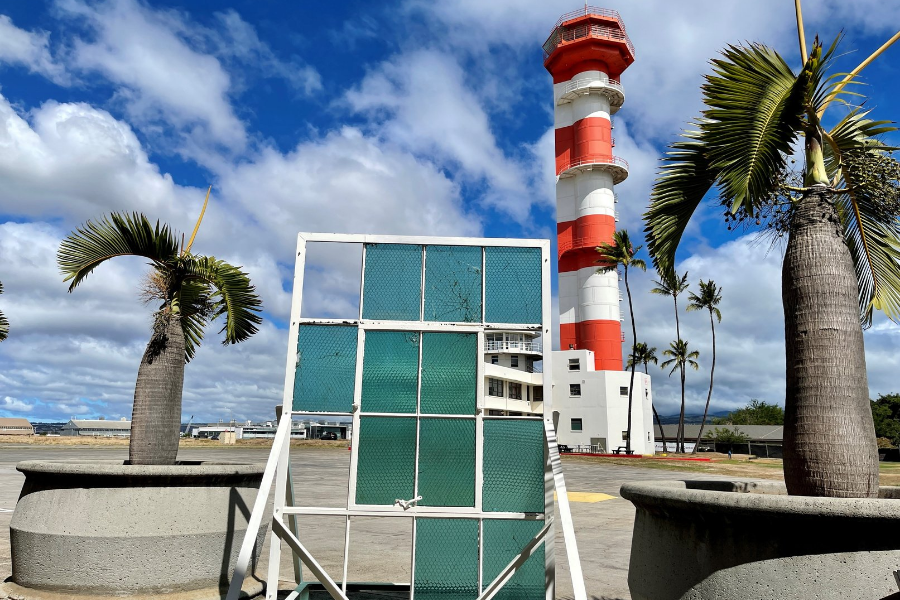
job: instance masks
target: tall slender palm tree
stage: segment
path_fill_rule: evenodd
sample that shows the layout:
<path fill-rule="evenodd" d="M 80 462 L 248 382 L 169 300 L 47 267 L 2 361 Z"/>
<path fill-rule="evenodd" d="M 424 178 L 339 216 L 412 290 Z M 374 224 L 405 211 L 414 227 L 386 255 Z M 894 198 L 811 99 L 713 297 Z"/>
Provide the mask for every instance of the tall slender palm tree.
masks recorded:
<path fill-rule="evenodd" d="M 713 187 L 729 221 L 770 226 L 777 235 L 788 235 L 781 274 L 786 346 L 786 413 L 784 439 L 784 471 L 788 492 L 797 495 L 844 497 L 876 497 L 878 490 L 878 459 L 868 392 L 862 327 L 871 323 L 873 309 L 882 309 L 891 320 L 900 316 L 900 208 L 897 198 L 900 168 L 878 136 L 897 129 L 886 122 L 869 119 L 870 111 L 851 105 L 844 86 L 854 82 L 859 72 L 899 37 L 899 33 L 844 78 L 830 73 L 838 40 L 825 51 L 817 37 L 808 56 L 802 24 L 797 10 L 802 69 L 796 74 L 779 54 L 762 44 L 732 45 L 724 50 L 702 88 L 706 107 L 697 123 L 671 146 L 655 185 L 645 220 L 649 248 L 657 269 L 672 269 L 678 244 L 694 211 Z M 802 139 L 806 161 L 795 182 L 790 175 L 788 159 Z M 835 99 L 848 110 L 829 131 L 822 124 L 823 114 Z"/>
<path fill-rule="evenodd" d="M 143 214 L 112 213 L 98 221 L 89 221 L 64 239 L 58 251 L 57 261 L 71 292 L 101 263 L 118 256 L 139 256 L 148 259 L 152 268 L 145 285 L 144 294 L 148 301 L 158 301 L 159 305 L 153 316 L 151 335 L 139 367 L 135 389 L 129 455 L 131 464 L 175 464 L 180 430 L 182 390 L 185 364 L 192 359 L 202 340 L 206 325 L 218 317 L 225 316 L 223 345 L 239 343 L 256 333 L 260 318 L 261 303 L 246 273 L 217 258 L 191 254 L 190 250 L 197 228 L 184 250 L 179 249 L 179 236 L 166 225 L 156 222 L 154 227 Z"/>
<path fill-rule="evenodd" d="M 635 343 L 634 352 L 628 355 L 627 363 L 627 367 L 631 368 L 636 364 L 641 364 L 644 366 L 645 374 L 649 376 L 648 366 L 651 362 L 658 365 L 658 359 L 656 355 L 657 347 L 650 347 L 644 342 Z M 651 406 L 655 420 L 656 420 L 663 446 L 663 451 L 667 453 L 667 444 L 663 428 L 657 411 L 654 404 L 651 401 Z"/>
<path fill-rule="evenodd" d="M 676 329 L 676 341 L 681 341 L 680 330 L 680 320 L 677 299 L 679 295 L 689 287 L 687 280 L 688 276 L 687 272 L 680 276 L 672 267 L 671 269 L 658 270 L 659 279 L 654 281 L 657 286 L 651 289 L 651 293 L 672 297 L 674 302 Z M 682 393 L 682 398 L 678 428 L 676 434 L 676 451 L 678 451 L 679 444 L 683 447 L 683 441 L 685 410 L 684 396 Z"/>
<path fill-rule="evenodd" d="M 696 361 L 699 357 L 699 351 L 690 351 L 687 340 L 678 340 L 670 343 L 670 348 L 663 351 L 663 355 L 670 358 L 659 365 L 664 370 L 672 365 L 672 369 L 669 373 L 670 377 L 677 369 L 680 373 L 681 394 L 682 410 L 682 422 L 683 418 L 685 399 L 685 367 L 689 366 L 695 370 L 699 369 L 699 365 Z M 679 432 L 679 437 L 676 441 L 676 452 L 685 452 L 684 435 L 683 422 Z"/>
<path fill-rule="evenodd" d="M 635 258 L 635 254 L 642 247 L 633 248 L 627 230 L 620 230 L 613 233 L 613 244 L 604 243 L 596 249 L 600 256 L 599 262 L 603 264 L 597 271 L 603 273 L 617 270 L 619 266 L 623 268 L 633 335 L 632 340 L 632 353 L 634 353 L 634 346 L 637 342 L 635 320 L 628 277 L 630 267 L 646 271 L 646 263 L 641 259 Z M 626 453 L 631 454 L 632 426 L 632 405 L 635 367 L 633 363 L 631 367 L 630 384 L 628 390 L 628 405 Z"/>
<path fill-rule="evenodd" d="M 689 293 L 689 303 L 686 310 L 692 311 L 705 309 L 709 311 L 712 336 L 712 350 L 709 391 L 697 440 L 694 447 L 693 453 L 697 452 L 703 433 L 708 413 L 713 387 L 716 358 L 716 342 L 713 315 L 721 322 L 722 316 L 718 306 L 721 301 L 721 288 L 717 287 L 713 279 L 705 282 L 701 279 L 699 283 L 700 295 Z"/>
<path fill-rule="evenodd" d="M 9 324 L 4 314 L 0 311 L 0 341 L 4 341 L 8 337 L 9 329 Z M 3 294 L 3 289 L 2 282 L 0 282 L 0 294 Z"/>

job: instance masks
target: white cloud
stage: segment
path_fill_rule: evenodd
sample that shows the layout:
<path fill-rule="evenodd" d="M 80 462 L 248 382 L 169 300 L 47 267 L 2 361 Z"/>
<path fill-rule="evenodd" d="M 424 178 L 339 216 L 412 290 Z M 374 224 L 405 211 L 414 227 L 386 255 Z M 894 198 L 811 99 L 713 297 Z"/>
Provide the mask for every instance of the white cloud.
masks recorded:
<path fill-rule="evenodd" d="M 508 156 L 499 147 L 481 99 L 467 87 L 462 68 L 451 56 L 430 50 L 421 50 L 395 56 L 368 73 L 359 86 L 347 92 L 346 99 L 354 111 L 365 116 L 379 136 L 418 155 L 433 157 L 459 167 L 465 180 L 485 180 L 488 188 L 483 197 L 484 204 L 510 214 L 521 223 L 528 219 L 533 199 L 529 189 L 529 165 Z"/>
<path fill-rule="evenodd" d="M 135 0 L 122 0 L 115 2 L 88 3 L 81 0 L 59 0 L 58 5 L 65 15 L 81 19 L 90 29 L 95 37 L 90 41 L 75 39 L 71 59 L 73 66 L 87 72 L 97 72 L 119 87 L 115 98 L 123 104 L 131 121 L 147 128 L 161 122 L 171 124 L 189 134 L 232 149 L 239 149 L 245 144 L 247 137 L 244 125 L 235 114 L 228 97 L 232 79 L 216 58 L 192 47 L 190 35 L 191 26 L 176 12 L 155 11 Z"/>
<path fill-rule="evenodd" d="M 270 77 L 283 78 L 297 91 L 307 95 L 322 89 L 321 77 L 316 69 L 295 59 L 289 62 L 279 59 L 267 44 L 260 39 L 255 29 L 233 10 L 215 14 L 221 26 L 221 32 L 208 31 L 207 33 L 217 47 L 216 53 L 220 56 L 235 58 L 256 71 Z"/>
<path fill-rule="evenodd" d="M 20 114 L 0 95 L 0 195 L 0 213 L 30 218 L 63 217 L 68 223 L 77 222 L 109 210 L 141 210 L 175 223 L 188 223 L 202 203 L 199 190 L 177 186 L 169 175 L 160 173 L 158 167 L 151 162 L 131 128 L 106 112 L 82 103 L 60 103 L 49 101 L 26 114 Z"/>
<path fill-rule="evenodd" d="M 0 14 L 0 63 L 25 66 L 32 72 L 41 74 L 56 83 L 63 84 L 68 83 L 69 79 L 64 67 L 55 61 L 51 54 L 49 46 L 49 33 L 41 31 L 30 32 L 16 27 L 8 16 Z"/>

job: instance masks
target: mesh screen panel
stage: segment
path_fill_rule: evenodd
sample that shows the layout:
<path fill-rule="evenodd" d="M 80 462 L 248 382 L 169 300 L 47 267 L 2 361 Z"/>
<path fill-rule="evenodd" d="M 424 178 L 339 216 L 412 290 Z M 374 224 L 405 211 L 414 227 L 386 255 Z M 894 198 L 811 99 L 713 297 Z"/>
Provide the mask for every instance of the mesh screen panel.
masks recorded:
<path fill-rule="evenodd" d="M 420 424 L 420 451 L 418 469 L 418 493 L 423 499 L 418 503 L 422 506 L 445 506 L 474 507 L 475 497 L 475 419 L 454 419 L 422 418 Z"/>
<path fill-rule="evenodd" d="M 416 332 L 366 331 L 364 345 L 363 372 L 361 403 L 361 410 L 367 412 L 381 412 L 416 413 L 418 378 L 419 340 L 420 334 Z"/>
<path fill-rule="evenodd" d="M 297 359 L 293 395 L 293 411 L 350 412 L 352 408 L 355 378 L 358 328 L 341 326 L 299 325 Z"/>
<path fill-rule="evenodd" d="M 478 594 L 478 520 L 463 519 L 420 518 L 416 522 L 414 593 L 416 600 L 474 600 Z"/>
<path fill-rule="evenodd" d="M 542 323 L 542 282 L 541 249 L 535 248 L 485 247 L 485 321 L 492 323 L 519 323 L 538 324 Z"/>
<path fill-rule="evenodd" d="M 460 414 L 471 415 L 475 413 L 476 387 L 476 362 L 479 358 L 476 334 L 436 333 L 424 333 L 422 355 L 421 413 L 427 414 Z"/>
<path fill-rule="evenodd" d="M 484 540 L 483 545 L 483 583 L 484 589 L 499 575 L 508 564 L 539 532 L 546 523 L 539 521 L 485 519 L 483 523 Z M 545 600 L 545 568 L 544 547 L 542 543 L 534 553 L 503 587 L 494 598 L 505 600 Z"/>
<path fill-rule="evenodd" d="M 389 244 L 366 244 L 365 249 L 365 270 L 363 292 L 363 318 L 368 319 L 400 320 L 415 321 L 419 320 L 421 307 L 422 247 L 417 245 Z"/>
<path fill-rule="evenodd" d="M 483 510 L 495 512 L 544 512 L 544 467 L 543 424 L 539 421 L 491 419 L 484 421 L 483 482 Z"/>
<path fill-rule="evenodd" d="M 478 247 L 454 246 L 426 246 L 425 296 L 425 320 L 430 321 L 455 322 L 482 322 L 482 249 Z"/>
<path fill-rule="evenodd" d="M 356 490 L 356 504 L 393 505 L 396 499 L 408 500 L 414 497 L 414 484 L 416 433 L 416 418 L 370 417 L 361 416 L 360 421 Z"/>

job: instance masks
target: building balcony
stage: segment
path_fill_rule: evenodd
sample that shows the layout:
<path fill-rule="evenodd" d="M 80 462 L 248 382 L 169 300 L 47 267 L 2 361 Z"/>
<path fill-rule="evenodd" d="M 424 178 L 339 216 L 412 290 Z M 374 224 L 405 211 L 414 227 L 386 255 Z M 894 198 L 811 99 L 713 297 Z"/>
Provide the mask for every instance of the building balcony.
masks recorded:
<path fill-rule="evenodd" d="M 535 353 L 540 354 L 542 351 L 542 345 L 540 340 L 534 340 L 518 341 L 514 340 L 498 341 L 487 340 L 485 343 L 485 352 L 502 352 L 525 353 Z"/>
<path fill-rule="evenodd" d="M 595 79 L 576 79 L 566 83 L 558 100 L 556 105 L 561 105 L 573 102 L 577 97 L 588 95 L 592 93 L 601 94 L 607 98 L 610 104 L 610 113 L 614 115 L 624 103 L 625 97 L 623 88 L 620 82 L 614 79 L 603 80 Z"/>
<path fill-rule="evenodd" d="M 572 177 L 579 173 L 590 171 L 596 169 L 609 171 L 612 175 L 614 184 L 618 184 L 624 181 L 628 177 L 629 167 L 628 162 L 619 157 L 610 155 L 587 155 L 562 165 L 558 175 L 560 179 Z"/>

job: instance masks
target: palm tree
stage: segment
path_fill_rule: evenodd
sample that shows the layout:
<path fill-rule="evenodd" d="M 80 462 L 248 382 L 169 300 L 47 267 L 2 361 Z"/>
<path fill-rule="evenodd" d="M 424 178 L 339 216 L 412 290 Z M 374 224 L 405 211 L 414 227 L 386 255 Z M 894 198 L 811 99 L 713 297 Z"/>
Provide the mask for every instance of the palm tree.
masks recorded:
<path fill-rule="evenodd" d="M 680 330 L 680 322 L 677 301 L 677 297 L 688 288 L 689 284 L 687 283 L 688 273 L 686 272 L 681 276 L 673 269 L 658 270 L 659 279 L 653 282 L 657 285 L 651 291 L 651 293 L 672 297 L 674 302 L 676 329 L 676 340 L 681 341 Z M 680 410 L 679 424 L 676 434 L 676 452 L 680 443 L 683 447 L 683 441 L 685 410 L 684 397 L 682 394 L 682 402 Z"/>
<path fill-rule="evenodd" d="M 845 497 L 876 497 L 878 490 L 878 458 L 868 394 L 862 327 L 871 323 L 873 309 L 882 309 L 891 320 L 900 316 L 900 223 L 896 201 L 897 178 L 883 175 L 900 171 L 900 166 L 877 136 L 897 128 L 868 118 L 870 111 L 850 105 L 844 86 L 900 36 L 896 35 L 843 79 L 830 72 L 838 40 L 825 52 L 817 37 L 807 58 L 802 22 L 797 10 L 802 68 L 796 75 L 780 55 L 762 44 L 730 46 L 715 61 L 702 89 L 706 108 L 694 127 L 671 145 L 655 185 L 645 217 L 648 245 L 657 269 L 672 269 L 678 244 L 688 223 L 704 196 L 715 186 L 728 221 L 762 224 L 763 218 L 776 234 L 788 236 L 781 274 L 786 346 L 786 414 L 784 438 L 784 471 L 788 492 L 797 495 Z M 829 131 L 822 126 L 823 114 L 834 100 L 850 108 Z M 806 162 L 795 182 L 788 170 L 788 159 L 802 138 Z"/>
<path fill-rule="evenodd" d="M 643 364 L 645 372 L 649 377 L 648 365 L 651 363 L 658 364 L 658 359 L 656 355 L 657 347 L 650 347 L 644 342 L 640 342 L 635 344 L 633 353 L 628 355 L 627 363 L 627 367 L 631 368 L 636 364 Z M 658 426 L 663 446 L 663 451 L 667 453 L 667 444 L 663 428 L 657 411 L 654 404 L 651 401 L 651 407 Z"/>
<path fill-rule="evenodd" d="M 184 250 L 179 251 L 178 236 L 165 223 L 152 225 L 144 215 L 112 213 L 98 221 L 89 221 L 63 240 L 57 254 L 58 263 L 71 292 L 101 263 L 118 256 L 140 256 L 149 260 L 152 268 L 142 292 L 148 301 L 159 301 L 159 308 L 154 312 L 151 336 L 141 361 L 135 387 L 129 455 L 130 464 L 174 464 L 178 448 L 184 368 L 193 357 L 202 340 L 205 326 L 217 317 L 225 316 L 223 344 L 233 344 L 246 340 L 256 332 L 260 319 L 261 303 L 246 273 L 217 258 L 191 254 L 190 250 L 197 228 Z"/>
<path fill-rule="evenodd" d="M 8 337 L 9 329 L 9 324 L 4 314 L 0 311 L 0 342 L 4 341 Z M 0 295 L 3 291 L 2 282 L 0 282 Z"/>
<path fill-rule="evenodd" d="M 699 351 L 690 351 L 686 340 L 678 340 L 670 343 L 670 348 L 663 351 L 664 356 L 671 357 L 659 365 L 663 370 L 673 365 L 672 369 L 669 373 L 670 378 L 676 370 L 680 371 L 682 413 L 681 418 L 683 422 L 684 415 L 685 393 L 685 367 L 689 366 L 695 370 L 699 369 L 699 365 L 696 361 L 699 357 Z M 683 423 L 679 429 L 679 436 L 676 442 L 676 452 L 685 452 Z"/>
<path fill-rule="evenodd" d="M 645 271 L 647 266 L 644 260 L 633 257 L 641 247 L 633 248 L 627 230 L 620 230 L 613 233 L 613 244 L 603 243 L 596 249 L 600 256 L 599 262 L 603 263 L 597 273 L 605 273 L 618 270 L 619 265 L 623 266 L 625 283 L 629 306 L 633 336 L 632 354 L 634 352 L 634 344 L 636 344 L 636 327 L 628 278 L 629 266 Z M 631 367 L 630 384 L 628 390 L 628 404 L 626 453 L 631 455 L 632 425 L 632 405 L 635 367 L 633 363 Z"/>
<path fill-rule="evenodd" d="M 709 311 L 712 336 L 712 354 L 709 390 L 700 429 L 693 453 L 697 452 L 703 433 L 710 403 L 713 386 L 716 355 L 715 330 L 713 316 L 715 315 L 720 323 L 722 317 L 718 305 L 721 300 L 721 288 L 718 288 L 712 279 L 705 282 L 701 279 L 699 283 L 700 295 L 689 293 L 689 303 L 686 310 L 692 311 L 705 309 Z"/>

